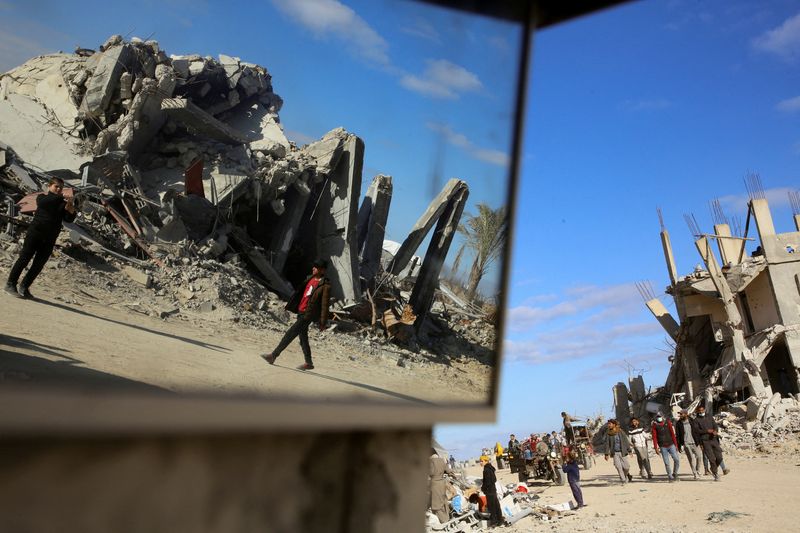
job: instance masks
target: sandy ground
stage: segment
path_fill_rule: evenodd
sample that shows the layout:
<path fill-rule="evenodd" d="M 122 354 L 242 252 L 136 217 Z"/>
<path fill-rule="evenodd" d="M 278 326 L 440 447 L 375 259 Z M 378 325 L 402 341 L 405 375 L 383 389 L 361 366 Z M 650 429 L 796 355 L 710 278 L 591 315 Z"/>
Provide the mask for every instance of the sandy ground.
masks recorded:
<path fill-rule="evenodd" d="M 695 482 L 683 455 L 681 466 L 680 482 L 667 483 L 663 461 L 658 457 L 650 457 L 655 476 L 652 481 L 641 480 L 635 471 L 633 483 L 621 485 L 614 466 L 600 457 L 595 466 L 587 471 L 581 470 L 581 481 L 586 507 L 549 522 L 533 517 L 523 518 L 512 526 L 498 529 L 498 531 L 521 532 L 543 531 L 664 532 L 702 531 L 707 532 L 782 532 L 798 530 L 797 510 L 800 505 L 800 444 L 789 444 L 770 455 L 752 456 L 726 455 L 725 459 L 731 473 L 715 483 L 710 476 L 703 476 Z M 534 482 L 530 489 L 540 497 L 538 502 L 545 505 L 562 503 L 573 499 L 569 487 Z M 716 523 L 708 521 L 709 513 L 728 511 L 744 514 Z M 498 471 L 498 480 L 504 483 L 516 482 L 516 475 L 505 469 Z M 470 467 L 468 475 L 480 475 L 480 467 Z"/>
<path fill-rule="evenodd" d="M 0 298 L 0 386 L 66 386 L 71 388 L 126 387 L 173 392 L 215 392 L 277 396 L 309 396 L 317 399 L 364 398 L 408 402 L 475 402 L 488 397 L 488 371 L 457 363 L 410 362 L 398 367 L 398 359 L 341 334 L 312 332 L 311 343 L 316 369 L 310 372 L 295 370 L 304 361 L 299 345 L 295 340 L 272 367 L 258 356 L 276 345 L 285 326 L 270 331 L 238 326 L 234 324 L 183 315 L 161 319 L 130 311 L 95 295 L 103 293 L 90 286 L 76 287 L 68 285 L 52 261 L 32 289 L 38 300 L 25 301 L 2 292 Z"/>

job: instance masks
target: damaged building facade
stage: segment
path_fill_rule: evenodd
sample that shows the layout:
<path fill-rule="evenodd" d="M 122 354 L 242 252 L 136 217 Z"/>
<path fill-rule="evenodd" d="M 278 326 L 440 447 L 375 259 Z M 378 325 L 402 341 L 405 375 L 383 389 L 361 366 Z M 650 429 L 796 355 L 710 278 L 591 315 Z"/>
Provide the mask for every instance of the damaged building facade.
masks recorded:
<path fill-rule="evenodd" d="M 734 235 L 718 203 L 714 202 L 715 222 L 713 234 L 702 234 L 693 218 L 687 217 L 701 262 L 691 274 L 680 277 L 676 267 L 669 234 L 662 221 L 660 235 L 670 281 L 666 291 L 674 300 L 677 317 L 673 317 L 652 290 L 639 286 L 648 308 L 674 342 L 675 348 L 668 377 L 663 387 L 651 394 L 647 393 L 641 376 L 617 384 L 613 391 L 617 417 L 627 421 L 631 415 L 648 418 L 655 411 L 669 412 L 670 407 L 690 407 L 704 401 L 709 406 L 747 400 L 755 414 L 785 398 L 796 398 L 800 389 L 800 250 L 800 204 L 796 193 L 790 193 L 795 231 L 777 233 L 765 194 L 756 180 L 751 188 L 747 219 L 743 236 Z M 748 236 L 753 222 L 757 230 L 758 242 Z M 745 249 L 748 243 L 757 245 L 749 255 Z"/>
<path fill-rule="evenodd" d="M 392 196 L 392 176 L 378 174 L 362 198 L 363 139 L 338 127 L 316 141 L 299 148 L 285 137 L 278 113 L 284 101 L 273 91 L 271 77 L 266 68 L 233 57 L 169 56 L 156 42 L 112 36 L 97 51 L 86 49 L 37 57 L 0 76 L 0 161 L 0 177 L 9 202 L 3 219 L 11 226 L 25 226 L 25 217 L 36 205 L 31 200 L 52 174 L 65 179 L 83 215 L 68 230 L 75 243 L 90 243 L 127 258 L 141 268 L 151 268 L 188 255 L 223 262 L 240 259 L 269 290 L 286 299 L 301 282 L 316 257 L 328 258 L 335 308 L 343 314 L 363 315 L 365 309 L 388 329 L 386 322 L 419 329 L 432 306 L 443 265 L 470 192 L 466 182 L 452 178 L 419 218 L 405 241 L 387 251 L 384 240 Z M 413 273 L 407 298 L 398 290 L 391 291 L 391 298 L 375 296 Z M 415 254 L 432 231 L 432 237 L 421 261 Z"/>

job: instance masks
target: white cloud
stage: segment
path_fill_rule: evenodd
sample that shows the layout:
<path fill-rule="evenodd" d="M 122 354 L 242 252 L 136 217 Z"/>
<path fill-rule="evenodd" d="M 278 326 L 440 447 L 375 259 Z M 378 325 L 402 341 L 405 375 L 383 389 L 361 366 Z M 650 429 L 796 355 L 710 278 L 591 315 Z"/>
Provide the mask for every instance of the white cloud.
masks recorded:
<path fill-rule="evenodd" d="M 785 21 L 779 26 L 766 32 L 752 41 L 754 48 L 763 52 L 774 54 L 786 60 L 793 60 L 800 57 L 800 12 Z"/>
<path fill-rule="evenodd" d="M 388 43 L 363 19 L 352 9 L 336 0 L 271 0 L 275 6 L 289 16 L 310 30 L 319 37 L 327 37 L 331 36 L 344 43 L 352 54 L 380 65 L 390 65 L 388 54 Z"/>
<path fill-rule="evenodd" d="M 626 353 L 642 349 L 640 345 L 644 342 L 656 346 L 659 336 L 664 332 L 654 319 L 650 322 L 638 322 L 609 326 L 602 324 L 591 324 L 587 321 L 569 324 L 535 336 L 529 340 L 518 341 L 507 339 L 504 343 L 504 357 L 512 361 L 519 361 L 535 364 L 583 359 L 595 356 L 605 356 L 618 353 Z"/>
<path fill-rule="evenodd" d="M 621 284 L 604 287 L 589 285 L 577 286 L 566 290 L 562 300 L 550 306 L 520 306 L 509 309 L 508 320 L 510 331 L 525 331 L 542 323 L 565 317 L 575 317 L 590 312 L 597 314 L 602 313 L 603 318 L 609 318 L 612 314 L 616 316 L 641 309 L 642 304 L 641 297 L 633 284 Z"/>
<path fill-rule="evenodd" d="M 425 125 L 433 131 L 442 135 L 448 143 L 462 149 L 468 155 L 473 158 L 498 166 L 507 166 L 510 161 L 508 154 L 498 150 L 483 148 L 477 146 L 464 135 L 456 132 L 449 125 L 433 122 L 429 122 Z"/>
<path fill-rule="evenodd" d="M 402 32 L 436 43 L 440 43 L 441 39 L 439 33 L 430 21 L 420 18 L 416 18 L 412 24 L 401 29 Z"/>
<path fill-rule="evenodd" d="M 424 95 L 447 99 L 457 99 L 460 93 L 480 90 L 483 86 L 477 75 L 458 65 L 444 59 L 428 60 L 424 73 L 420 76 L 405 73 L 400 80 L 401 85 L 407 89 Z"/>
<path fill-rule="evenodd" d="M 665 99 L 641 99 L 639 100 L 627 100 L 621 103 L 620 107 L 626 111 L 635 112 L 661 110 L 672 106 L 672 102 Z"/>
<path fill-rule="evenodd" d="M 795 97 L 783 100 L 776 104 L 776 109 L 780 111 L 789 112 L 795 112 L 800 111 L 800 96 Z"/>
<path fill-rule="evenodd" d="M 772 209 L 788 207 L 790 203 L 788 192 L 796 190 L 790 187 L 781 187 L 779 188 L 765 189 L 764 193 L 769 205 Z M 729 195 L 719 198 L 724 210 L 739 214 L 746 214 L 749 198 L 747 194 Z"/>

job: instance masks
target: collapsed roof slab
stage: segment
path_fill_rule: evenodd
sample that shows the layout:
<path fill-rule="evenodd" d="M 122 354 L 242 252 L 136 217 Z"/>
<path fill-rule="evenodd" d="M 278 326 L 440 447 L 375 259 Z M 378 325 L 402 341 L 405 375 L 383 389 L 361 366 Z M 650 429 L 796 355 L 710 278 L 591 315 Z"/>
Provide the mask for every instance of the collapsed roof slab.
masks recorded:
<path fill-rule="evenodd" d="M 442 190 L 431 202 L 426 210 L 419 218 L 388 267 L 391 274 L 397 275 L 403 270 L 423 241 L 434 224 L 442 215 L 449 204 L 451 199 L 462 190 L 467 187 L 466 183 L 454 178 L 449 180 Z"/>
<path fill-rule="evenodd" d="M 391 176 L 379 174 L 373 180 L 365 196 L 358 214 L 358 245 L 361 255 L 361 276 L 370 284 L 380 269 L 383 250 L 383 244 L 391 201 L 393 188 Z"/>
<path fill-rule="evenodd" d="M 139 154 L 159 131 L 166 121 L 167 117 L 161 106 L 164 99 L 171 97 L 176 86 L 176 79 L 174 70 L 162 64 L 156 67 L 156 80 L 148 84 L 143 84 L 143 88 L 135 97 L 130 113 L 137 122 L 137 126 L 134 130 L 132 139 L 127 150 L 133 154 Z"/>
<path fill-rule="evenodd" d="M 284 133 L 283 129 L 276 118 L 276 114 L 271 112 L 264 104 L 257 102 L 249 106 L 239 106 L 227 115 L 226 123 L 236 130 L 242 133 L 248 139 L 251 150 L 259 150 L 267 152 L 282 158 L 290 149 L 290 144 Z"/>
<path fill-rule="evenodd" d="M 455 193 L 446 204 L 444 211 L 439 218 L 434 234 L 429 245 L 409 300 L 412 310 L 417 317 L 415 325 L 419 329 L 431 307 L 443 265 L 459 223 L 469 195 L 469 189 L 466 183 L 456 179 L 458 185 L 455 189 Z"/>
<path fill-rule="evenodd" d="M 126 71 L 135 57 L 135 53 L 132 46 L 127 44 L 113 46 L 101 53 L 93 74 L 86 84 L 87 89 L 81 104 L 81 111 L 87 116 L 97 118 L 103 115 L 109 104 L 119 83 L 120 76 Z"/>
<path fill-rule="evenodd" d="M 81 155 L 80 140 L 63 134 L 61 128 L 53 124 L 45 107 L 29 97 L 12 93 L 0 99 L 0 140 L 12 146 L 15 153 L 28 164 L 46 171 L 52 169 L 68 169 L 76 172 L 83 163 L 91 159 L 91 155 Z"/>
<path fill-rule="evenodd" d="M 161 108 L 172 118 L 182 123 L 193 131 L 199 134 L 226 144 L 243 144 L 248 142 L 247 137 L 214 117 L 188 100 L 180 98 L 167 98 L 162 101 Z"/>
<path fill-rule="evenodd" d="M 355 135 L 349 134 L 342 147 L 342 153 L 336 166 L 329 175 L 329 179 L 325 184 L 316 210 L 318 214 L 317 229 L 318 240 L 317 245 L 318 256 L 329 259 L 330 267 L 328 273 L 331 280 L 332 294 L 345 306 L 357 303 L 361 298 L 361 292 L 358 263 L 358 234 L 357 215 L 360 192 L 364 150 L 364 142 Z"/>
<path fill-rule="evenodd" d="M 663 304 L 657 297 L 646 302 L 646 305 L 651 312 L 660 324 L 673 340 L 677 340 L 679 328 L 678 324 Z"/>

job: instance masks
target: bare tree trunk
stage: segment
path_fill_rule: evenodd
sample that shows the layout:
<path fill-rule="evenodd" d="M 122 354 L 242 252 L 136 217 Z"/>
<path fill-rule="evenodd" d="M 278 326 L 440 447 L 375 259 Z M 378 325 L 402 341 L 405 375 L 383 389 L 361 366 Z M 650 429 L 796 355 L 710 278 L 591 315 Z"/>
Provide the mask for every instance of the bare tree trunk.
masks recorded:
<path fill-rule="evenodd" d="M 466 296 L 469 301 L 473 300 L 477 291 L 478 286 L 481 280 L 483 272 L 480 255 L 477 255 L 472 265 L 466 292 Z"/>

